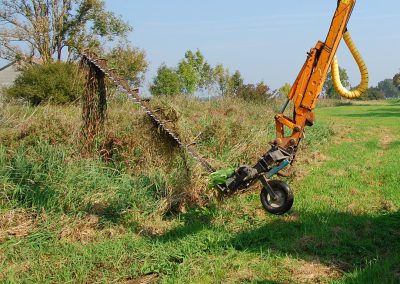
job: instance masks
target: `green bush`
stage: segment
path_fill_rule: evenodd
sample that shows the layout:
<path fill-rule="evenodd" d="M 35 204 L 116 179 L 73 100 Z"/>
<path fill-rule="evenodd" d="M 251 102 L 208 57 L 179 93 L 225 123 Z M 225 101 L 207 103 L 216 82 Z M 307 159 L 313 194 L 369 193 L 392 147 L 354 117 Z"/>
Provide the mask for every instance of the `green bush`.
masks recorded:
<path fill-rule="evenodd" d="M 21 74 L 15 81 L 14 85 L 6 90 L 7 96 L 11 98 L 24 99 L 33 105 L 38 105 L 43 102 L 51 102 L 57 104 L 65 104 L 76 100 L 83 94 L 83 80 L 76 65 L 68 63 L 55 63 L 53 64 L 37 65 L 31 66 L 23 70 Z"/>
<path fill-rule="evenodd" d="M 169 96 L 176 95 L 180 94 L 183 87 L 180 77 L 176 70 L 172 68 L 170 68 L 165 65 L 161 65 L 157 72 L 157 76 L 154 78 L 153 83 L 150 88 L 152 95 L 157 96 L 164 95 Z"/>
<path fill-rule="evenodd" d="M 247 101 L 265 101 L 268 99 L 269 95 L 270 88 L 265 84 L 261 82 L 256 85 L 252 84 L 250 84 L 244 85 L 239 87 L 237 93 L 237 97 L 239 97 Z"/>
<path fill-rule="evenodd" d="M 385 98 L 385 94 L 379 88 L 375 87 L 372 87 L 368 88 L 365 94 L 358 99 L 360 100 L 384 100 Z"/>

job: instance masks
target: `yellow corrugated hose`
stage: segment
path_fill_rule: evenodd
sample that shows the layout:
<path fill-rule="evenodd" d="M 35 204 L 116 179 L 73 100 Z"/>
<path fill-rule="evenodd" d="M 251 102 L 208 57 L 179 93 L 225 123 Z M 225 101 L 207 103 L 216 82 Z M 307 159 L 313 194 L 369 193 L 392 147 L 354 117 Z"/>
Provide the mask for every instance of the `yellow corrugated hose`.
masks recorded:
<path fill-rule="evenodd" d="M 351 37 L 350 33 L 347 31 L 343 34 L 343 38 L 345 42 L 356 62 L 359 68 L 361 75 L 361 82 L 359 86 L 355 90 L 351 91 L 348 90 L 342 85 L 339 72 L 339 67 L 337 57 L 336 59 L 336 55 L 332 64 L 332 76 L 333 84 L 335 88 L 339 95 L 345 98 L 350 99 L 354 99 L 358 98 L 364 94 L 368 88 L 369 80 L 369 75 L 367 67 L 360 53 Z"/>

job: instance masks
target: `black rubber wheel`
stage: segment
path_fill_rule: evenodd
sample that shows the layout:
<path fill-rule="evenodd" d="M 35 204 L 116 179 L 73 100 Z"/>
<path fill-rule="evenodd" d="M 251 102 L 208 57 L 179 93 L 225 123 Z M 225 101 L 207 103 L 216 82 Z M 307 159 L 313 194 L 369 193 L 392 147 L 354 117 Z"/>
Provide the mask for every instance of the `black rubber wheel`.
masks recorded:
<path fill-rule="evenodd" d="M 265 210 L 272 214 L 278 215 L 282 215 L 288 212 L 292 208 L 294 200 L 293 193 L 289 186 L 285 183 L 281 181 L 276 180 L 272 180 L 268 182 L 268 183 L 273 190 L 277 196 L 277 200 L 273 200 L 266 188 L 262 189 L 260 197 L 261 197 L 261 202 Z"/>

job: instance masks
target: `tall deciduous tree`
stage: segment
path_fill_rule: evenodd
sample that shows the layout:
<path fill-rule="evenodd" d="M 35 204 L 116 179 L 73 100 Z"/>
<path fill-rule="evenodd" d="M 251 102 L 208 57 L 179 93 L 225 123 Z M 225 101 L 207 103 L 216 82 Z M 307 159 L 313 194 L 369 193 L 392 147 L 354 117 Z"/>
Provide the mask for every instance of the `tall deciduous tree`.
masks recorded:
<path fill-rule="evenodd" d="M 189 50 L 185 53 L 185 57 L 178 65 L 178 73 L 181 79 L 183 88 L 182 92 L 189 95 L 195 94 L 196 90 L 206 89 L 212 84 L 213 74 L 211 66 L 206 62 L 204 56 L 198 49 L 195 53 Z"/>
<path fill-rule="evenodd" d="M 214 69 L 214 83 L 217 87 L 219 96 L 237 96 L 244 85 L 244 80 L 241 74 L 238 70 L 232 75 L 231 75 L 230 71 L 221 64 L 218 64 Z"/>
<path fill-rule="evenodd" d="M 135 47 L 132 47 L 127 43 L 113 48 L 103 56 L 108 59 L 108 65 L 113 68 L 117 69 L 119 75 L 123 76 L 127 80 L 129 81 L 131 85 L 137 87 L 141 86 L 144 80 L 144 75 L 147 70 L 148 66 L 146 59 L 146 55 L 144 51 Z"/>
<path fill-rule="evenodd" d="M 222 64 L 218 64 L 214 69 L 214 79 L 218 87 L 218 92 L 220 96 L 224 96 L 231 95 L 229 82 L 231 76 L 229 70 L 225 68 Z"/>
<path fill-rule="evenodd" d="M 242 77 L 241 73 L 238 70 L 231 76 L 230 80 L 230 84 L 232 91 L 234 95 L 237 95 L 239 91 L 243 86 L 244 84 L 244 80 Z"/>
<path fill-rule="evenodd" d="M 120 20 L 117 16 L 110 12 L 105 10 L 104 0 L 0 0 L 0 23 L 3 27 L 0 31 L 0 57 L 6 59 L 13 60 L 17 57 L 30 58 L 34 56 L 39 56 L 45 63 L 51 62 L 55 59 L 62 60 L 64 48 L 68 48 L 68 59 L 79 53 L 83 48 L 90 47 L 98 47 L 101 38 L 112 40 L 116 37 L 124 36 L 132 29 L 128 24 Z"/>

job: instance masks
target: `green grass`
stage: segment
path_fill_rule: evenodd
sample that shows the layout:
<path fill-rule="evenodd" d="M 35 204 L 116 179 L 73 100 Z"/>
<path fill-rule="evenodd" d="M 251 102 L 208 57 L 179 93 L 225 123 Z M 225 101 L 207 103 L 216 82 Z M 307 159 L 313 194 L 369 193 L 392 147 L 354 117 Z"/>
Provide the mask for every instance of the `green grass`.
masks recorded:
<path fill-rule="evenodd" d="M 179 154 L 167 155 L 172 150 L 167 146 L 158 152 L 146 151 L 146 143 L 128 139 L 133 130 L 150 145 L 157 145 L 162 140 L 151 141 L 151 130 L 138 114 L 128 119 L 121 119 L 128 107 L 112 114 L 110 120 L 119 122 L 113 138 L 121 140 L 111 162 L 104 161 L 95 153 L 84 158 L 80 157 L 77 140 L 62 133 L 76 132 L 75 123 L 66 122 L 74 118 L 74 108 L 65 110 L 66 119 L 59 119 L 64 131 L 53 132 L 51 123 L 48 131 L 36 131 L 41 125 L 36 119 L 12 131 L 4 121 L 1 129 L 3 145 L 0 149 L 0 207 L 0 282 L 9 283 L 136 283 L 153 280 L 160 283 L 400 283 L 400 199 L 398 162 L 400 158 L 400 104 L 382 102 L 374 105 L 362 104 L 317 109 L 315 127 L 309 129 L 294 169 L 296 173 L 289 181 L 295 192 L 295 204 L 291 213 L 282 217 L 270 216 L 262 210 L 257 190 L 218 203 L 206 189 L 206 177 L 197 166 Z M 266 143 L 273 135 L 271 122 L 258 128 L 251 124 L 257 117 L 263 121 L 273 113 L 272 107 L 245 105 L 241 102 L 189 103 L 170 103 L 181 115 L 177 126 L 188 141 L 199 135 L 198 147 L 209 159 L 222 166 L 243 162 L 251 163 L 267 148 Z M 15 112 L 3 121 L 22 120 Z M 182 204 L 179 193 L 191 191 Z M 22 130 L 33 135 L 17 140 Z M 228 104 L 233 110 L 221 114 Z M 131 118 L 138 121 L 133 127 Z"/>

